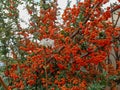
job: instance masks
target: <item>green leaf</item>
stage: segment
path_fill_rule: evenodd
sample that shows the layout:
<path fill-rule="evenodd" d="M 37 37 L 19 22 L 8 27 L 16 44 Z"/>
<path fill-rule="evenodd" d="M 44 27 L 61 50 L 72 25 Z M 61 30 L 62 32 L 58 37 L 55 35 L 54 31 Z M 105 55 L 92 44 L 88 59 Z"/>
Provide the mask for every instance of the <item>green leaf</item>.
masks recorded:
<path fill-rule="evenodd" d="M 82 66 L 80 69 L 82 72 L 88 73 L 88 72 L 85 67 Z"/>
<path fill-rule="evenodd" d="M 111 76 L 107 79 L 110 80 L 115 80 L 119 77 L 115 75 Z"/>
<path fill-rule="evenodd" d="M 101 39 L 105 39 L 106 37 L 105 31 L 104 33 L 103 31 L 99 33 L 99 38 Z"/>
<path fill-rule="evenodd" d="M 88 86 L 88 90 L 103 90 L 105 86 L 100 84 L 101 83 L 96 82 L 92 82 L 94 83 L 90 84 L 90 86 Z"/>
<path fill-rule="evenodd" d="M 81 49 L 84 50 L 86 50 L 88 47 L 87 42 L 83 42 L 81 45 Z"/>
<path fill-rule="evenodd" d="M 65 37 L 70 35 L 69 34 L 69 33 L 64 30 L 59 31 L 61 32 L 61 35 L 62 33 Z"/>

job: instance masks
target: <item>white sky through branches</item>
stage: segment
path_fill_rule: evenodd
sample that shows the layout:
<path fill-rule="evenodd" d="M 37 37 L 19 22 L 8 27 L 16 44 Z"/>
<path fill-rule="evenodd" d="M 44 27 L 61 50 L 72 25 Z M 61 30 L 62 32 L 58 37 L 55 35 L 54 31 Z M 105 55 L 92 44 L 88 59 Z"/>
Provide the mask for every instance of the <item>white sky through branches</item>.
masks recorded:
<path fill-rule="evenodd" d="M 29 17 L 27 10 L 23 7 L 26 5 L 22 4 L 24 5 L 19 5 L 18 8 L 20 12 L 19 13 L 20 19 L 21 19 L 26 22 L 20 22 L 21 27 L 23 28 L 27 28 L 29 24 L 30 15 Z M 60 13 L 63 13 L 63 11 L 65 8 L 67 4 L 67 2 L 68 0 L 58 0 L 58 7 L 60 7 Z M 105 8 L 110 5 L 110 3 L 113 3 L 118 1 L 116 0 L 109 0 L 109 3 L 108 3 L 103 6 Z M 71 1 L 71 5 L 72 7 L 75 3 L 76 5 L 76 0 L 70 0 Z M 36 2 L 40 2 L 40 0 L 33 0 Z M 83 1 L 85 0 L 80 0 Z"/>

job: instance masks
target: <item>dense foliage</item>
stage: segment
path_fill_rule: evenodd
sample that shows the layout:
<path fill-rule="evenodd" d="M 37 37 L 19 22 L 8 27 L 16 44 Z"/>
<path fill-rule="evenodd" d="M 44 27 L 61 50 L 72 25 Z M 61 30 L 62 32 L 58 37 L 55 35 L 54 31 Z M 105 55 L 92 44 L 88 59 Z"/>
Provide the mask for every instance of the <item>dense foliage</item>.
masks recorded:
<path fill-rule="evenodd" d="M 4 4 L 2 9 L 1 16 L 1 25 L 0 32 L 2 32 L 1 41 L 2 45 L 1 52 L 1 56 L 5 58 L 7 62 L 5 66 L 4 75 L 6 79 L 6 87 L 2 84 L 4 88 L 8 88 L 8 90 L 104 90 L 107 86 L 111 86 L 111 88 L 115 88 L 115 86 L 119 83 L 120 75 L 120 26 L 116 27 L 118 20 L 115 21 L 112 18 L 112 21 L 109 20 L 112 16 L 114 12 L 120 8 L 120 3 L 113 4 L 113 6 L 109 7 L 105 10 L 101 9 L 103 5 L 109 1 L 107 0 L 84 0 L 84 2 L 77 1 L 79 2 L 72 7 L 67 6 L 62 15 L 63 22 L 58 22 L 59 9 L 57 6 L 57 0 L 52 1 L 48 3 L 43 0 L 41 0 L 41 3 L 36 3 L 31 0 L 26 0 L 26 8 L 28 13 L 31 17 L 29 27 L 25 29 L 22 28 L 19 23 L 19 14 L 17 13 L 18 9 L 17 8 L 18 4 L 23 4 L 18 0 L 5 0 L 1 3 Z M 40 15 L 35 10 L 36 5 L 40 7 L 39 11 Z M 117 12 L 118 18 L 120 17 L 120 12 Z M 7 20 L 5 23 L 5 19 L 2 16 L 6 16 Z M 111 60 L 111 56 L 115 58 Z M 7 12 L 4 12 L 6 8 Z M 7 53 L 11 55 L 9 57 Z M 114 60 L 115 64 L 112 64 Z"/>

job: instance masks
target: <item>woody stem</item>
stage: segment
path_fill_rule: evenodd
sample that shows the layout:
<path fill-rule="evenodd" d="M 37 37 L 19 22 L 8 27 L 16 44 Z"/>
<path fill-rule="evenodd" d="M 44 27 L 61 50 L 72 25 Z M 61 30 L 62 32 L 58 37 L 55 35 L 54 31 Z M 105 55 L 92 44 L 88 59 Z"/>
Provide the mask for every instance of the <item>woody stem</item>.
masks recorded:
<path fill-rule="evenodd" d="M 47 62 L 45 57 L 45 68 L 44 66 L 45 72 L 46 84 L 46 90 L 48 90 L 48 81 L 47 68 Z M 44 47 L 45 56 L 46 55 L 46 51 Z"/>
<path fill-rule="evenodd" d="M 6 84 L 4 82 L 0 76 L 0 82 L 4 88 L 6 90 L 8 90 L 8 88 Z"/>
<path fill-rule="evenodd" d="M 46 90 L 48 90 L 48 86 L 47 79 L 48 81 L 47 70 L 47 64 L 45 59 L 45 71 L 46 83 Z"/>

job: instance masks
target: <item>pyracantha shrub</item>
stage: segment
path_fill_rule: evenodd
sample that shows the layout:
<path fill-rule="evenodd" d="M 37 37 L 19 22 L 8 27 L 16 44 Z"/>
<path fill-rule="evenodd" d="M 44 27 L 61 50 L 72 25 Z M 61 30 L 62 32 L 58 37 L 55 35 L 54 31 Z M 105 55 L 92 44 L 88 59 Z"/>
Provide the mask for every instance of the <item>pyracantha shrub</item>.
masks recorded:
<path fill-rule="evenodd" d="M 23 56 L 27 59 L 23 61 L 16 59 L 18 62 L 9 66 L 8 70 L 5 71 L 5 75 L 10 79 L 9 89 L 13 90 L 14 88 L 22 90 L 29 90 L 27 89 L 36 90 L 58 90 L 56 89 L 65 90 L 93 90 L 89 88 L 94 88 L 94 85 L 97 85 L 100 90 L 106 87 L 109 83 L 111 84 L 113 79 L 108 79 L 113 75 L 119 75 L 120 69 L 120 64 L 118 63 L 115 70 L 109 58 L 112 49 L 114 48 L 117 54 L 119 51 L 119 46 L 117 46 L 120 42 L 120 27 L 116 27 L 109 19 L 112 17 L 112 13 L 119 8 L 119 5 L 114 6 L 112 9 L 108 6 L 107 10 L 102 10 L 103 5 L 109 1 L 107 0 L 84 0 L 84 2 L 79 2 L 71 8 L 67 6 L 62 15 L 63 24 L 57 22 L 57 14 L 58 10 L 57 5 L 57 0 L 53 0 L 55 1 L 49 4 L 44 3 L 40 10 L 40 16 L 36 16 L 37 20 L 36 23 L 31 21 L 30 24 L 32 28 L 28 29 L 17 34 L 24 36 L 20 41 L 20 45 L 19 50 L 20 50 L 27 54 Z M 119 62 L 120 58 L 119 52 L 117 59 L 116 57 L 116 62 Z M 33 35 L 36 38 L 32 40 L 29 37 Z M 28 10 L 29 14 L 32 14 L 32 11 Z M 34 28 L 36 24 L 39 28 Z M 95 81 L 98 84 L 94 84 Z M 15 52 L 13 55 L 14 56 Z"/>

